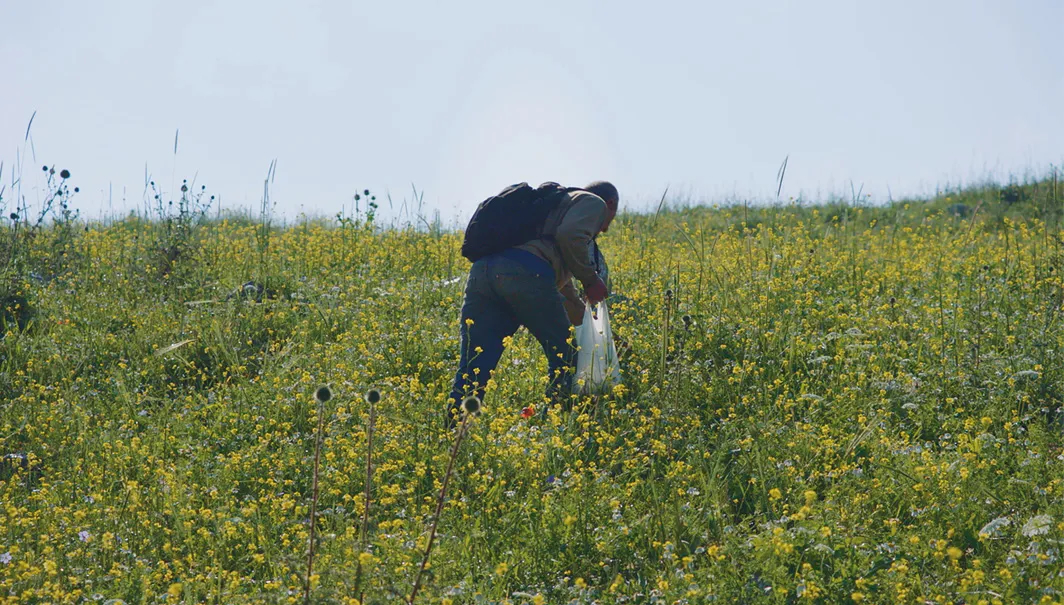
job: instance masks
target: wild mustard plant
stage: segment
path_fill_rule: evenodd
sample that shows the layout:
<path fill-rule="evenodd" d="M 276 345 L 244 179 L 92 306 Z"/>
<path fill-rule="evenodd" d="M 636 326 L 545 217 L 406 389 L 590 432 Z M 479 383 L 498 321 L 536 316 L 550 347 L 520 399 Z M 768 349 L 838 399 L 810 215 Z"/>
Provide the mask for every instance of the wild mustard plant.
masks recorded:
<path fill-rule="evenodd" d="M 272 230 L 264 248 L 258 219 L 229 214 L 201 223 L 165 278 L 158 272 L 155 223 L 134 216 L 104 224 L 75 222 L 70 268 L 51 280 L 22 279 L 19 287 L 38 312 L 29 326 L 8 325 L 0 343 L 0 600 L 7 602 L 156 602 L 299 603 L 310 590 L 311 602 L 525 603 L 876 602 L 1059 602 L 1060 540 L 1064 538 L 1061 402 L 1063 398 L 1061 191 L 1053 179 L 1013 189 L 990 187 L 886 206 L 785 204 L 774 207 L 665 207 L 654 216 L 622 215 L 603 244 L 616 296 L 608 303 L 616 334 L 626 342 L 622 385 L 600 400 L 540 415 L 546 366 L 535 340 L 518 331 L 458 449 L 443 420 L 458 347 L 456 322 L 463 286 L 457 234 L 365 221 L 338 226 L 321 219 Z M 324 383 L 345 394 L 374 384 L 383 398 L 332 397 L 325 412 L 306 395 Z M 51 254 L 46 227 L 26 256 L 36 262 Z M 229 296 L 250 281 L 264 285 L 261 295 Z"/>

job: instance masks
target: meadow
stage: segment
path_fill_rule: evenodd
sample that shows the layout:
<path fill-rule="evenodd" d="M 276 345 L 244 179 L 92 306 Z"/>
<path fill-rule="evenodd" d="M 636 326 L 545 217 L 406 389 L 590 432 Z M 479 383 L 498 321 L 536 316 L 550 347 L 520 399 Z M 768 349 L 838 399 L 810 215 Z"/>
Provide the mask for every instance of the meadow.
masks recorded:
<path fill-rule="evenodd" d="M 655 212 L 622 214 L 601 243 L 615 289 L 609 305 L 616 333 L 629 344 L 620 387 L 567 413 L 521 414 L 542 403 L 546 360 L 525 330 L 515 335 L 478 415 L 468 418 L 416 603 L 1064 603 L 1064 464 L 1061 403 L 1064 398 L 1064 234 L 1060 223 L 1064 189 L 1054 178 L 1007 186 L 989 185 L 879 206 L 858 203 L 691 207 L 665 204 Z M 95 224 L 67 213 L 66 180 L 55 176 L 55 216 L 35 229 L 23 209 L 5 207 L 0 239 L 4 336 L 0 342 L 0 603 L 304 603 L 312 506 L 315 537 L 310 603 L 391 603 L 408 601 L 425 552 L 457 433 L 444 425 L 444 407 L 458 355 L 458 315 L 468 263 L 458 253 L 462 236 L 430 224 L 382 225 L 366 212 L 272 226 L 267 216 L 213 216 L 202 193 L 188 190 L 156 213 Z"/>

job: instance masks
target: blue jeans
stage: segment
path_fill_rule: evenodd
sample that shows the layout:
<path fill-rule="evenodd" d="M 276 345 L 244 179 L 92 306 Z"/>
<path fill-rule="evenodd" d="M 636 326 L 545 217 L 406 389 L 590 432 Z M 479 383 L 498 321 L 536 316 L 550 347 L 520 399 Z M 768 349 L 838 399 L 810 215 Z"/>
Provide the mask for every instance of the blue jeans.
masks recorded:
<path fill-rule="evenodd" d="M 547 262 L 525 251 L 511 249 L 504 252 L 478 260 L 471 267 L 461 314 L 461 350 L 459 367 L 456 373 L 450 398 L 451 411 L 455 411 L 466 396 L 474 395 L 483 400 L 484 388 L 504 352 L 503 339 L 513 335 L 522 324 L 539 341 L 547 358 L 550 382 L 546 393 L 553 403 L 564 403 L 571 389 L 572 373 L 576 351 L 570 341 L 570 322 L 555 282 L 554 272 Z M 454 423 L 454 415 L 448 414 L 449 425 Z"/>

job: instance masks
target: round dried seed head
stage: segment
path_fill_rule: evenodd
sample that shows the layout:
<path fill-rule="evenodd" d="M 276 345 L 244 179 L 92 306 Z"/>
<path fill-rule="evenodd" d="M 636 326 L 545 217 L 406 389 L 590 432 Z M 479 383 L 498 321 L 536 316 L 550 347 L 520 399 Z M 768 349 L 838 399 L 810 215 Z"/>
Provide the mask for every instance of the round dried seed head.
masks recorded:
<path fill-rule="evenodd" d="M 375 404 L 380 401 L 381 397 L 379 390 L 375 389 L 369 389 L 365 394 L 365 399 L 367 403 L 371 404 Z"/>
<path fill-rule="evenodd" d="M 315 392 L 314 396 L 316 400 L 322 403 L 329 401 L 331 399 L 332 395 L 331 391 L 328 386 L 320 386 Z"/>
<path fill-rule="evenodd" d="M 480 412 L 481 402 L 476 396 L 469 396 L 462 401 L 462 410 L 467 414 L 476 414 Z"/>

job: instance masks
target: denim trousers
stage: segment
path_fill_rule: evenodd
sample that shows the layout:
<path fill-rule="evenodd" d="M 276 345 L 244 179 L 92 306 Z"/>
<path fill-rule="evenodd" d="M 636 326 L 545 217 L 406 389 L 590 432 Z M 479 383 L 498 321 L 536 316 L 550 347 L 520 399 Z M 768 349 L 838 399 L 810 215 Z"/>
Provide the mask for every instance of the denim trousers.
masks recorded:
<path fill-rule="evenodd" d="M 548 361 L 549 383 L 547 394 L 552 403 L 564 403 L 571 390 L 572 372 L 576 351 L 570 340 L 570 322 L 563 303 L 563 298 L 556 285 L 554 273 L 549 264 L 530 253 L 511 249 L 506 252 L 479 259 L 471 267 L 461 312 L 460 335 L 461 349 L 459 366 L 455 375 L 450 400 L 452 414 L 465 397 L 474 395 L 483 400 L 484 390 L 504 351 L 504 339 L 515 334 L 519 326 L 525 326 L 541 345 Z M 453 423 L 454 415 L 448 414 L 448 423 Z"/>

